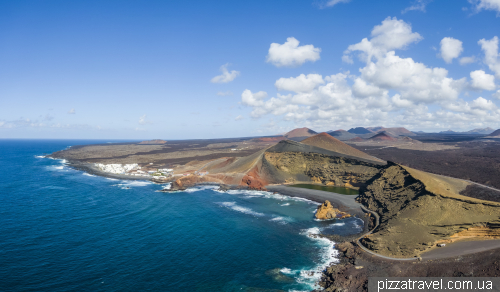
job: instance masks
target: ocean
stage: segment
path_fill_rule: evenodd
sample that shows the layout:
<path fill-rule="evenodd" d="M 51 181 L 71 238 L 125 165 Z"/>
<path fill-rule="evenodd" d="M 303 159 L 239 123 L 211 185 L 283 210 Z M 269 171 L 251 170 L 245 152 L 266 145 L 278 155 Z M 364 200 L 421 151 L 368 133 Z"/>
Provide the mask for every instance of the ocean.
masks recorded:
<path fill-rule="evenodd" d="M 321 232 L 345 235 L 361 232 L 363 224 L 362 219 L 348 218 L 343 220 L 317 221 L 313 216 L 318 204 L 307 200 L 259 191 L 235 191 L 221 192 L 214 186 L 194 187 L 181 192 L 164 193 L 158 191 L 167 186 L 144 181 L 125 181 L 95 176 L 70 168 L 65 160 L 46 159 L 45 155 L 74 145 L 104 143 L 110 141 L 84 140 L 0 140 L 0 291 L 268 291 L 309 291 L 318 287 L 315 283 L 320 279 L 322 269 L 338 259 L 333 242 L 313 236 Z"/>

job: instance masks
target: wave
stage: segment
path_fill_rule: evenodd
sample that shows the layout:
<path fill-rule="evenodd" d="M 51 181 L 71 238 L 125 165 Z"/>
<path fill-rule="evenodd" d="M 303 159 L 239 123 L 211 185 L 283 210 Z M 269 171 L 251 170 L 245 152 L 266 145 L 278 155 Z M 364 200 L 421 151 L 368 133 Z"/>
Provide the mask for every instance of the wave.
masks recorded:
<path fill-rule="evenodd" d="M 322 276 L 322 273 L 330 264 L 339 262 L 338 255 L 338 251 L 334 249 L 335 242 L 331 241 L 328 239 L 319 236 L 321 229 L 317 227 L 313 227 L 308 229 L 302 230 L 301 234 L 306 236 L 315 241 L 317 245 L 321 248 L 320 254 L 321 258 L 319 262 L 316 267 L 310 268 L 306 268 L 297 270 L 293 270 L 288 268 L 282 268 L 280 271 L 284 274 L 288 275 L 293 276 L 298 283 L 306 285 L 311 290 L 319 288 L 318 283 Z"/>
<path fill-rule="evenodd" d="M 267 198 L 284 201 L 297 201 L 306 202 L 310 204 L 319 205 L 321 204 L 308 199 L 297 197 L 293 197 L 285 195 L 279 193 L 275 193 L 266 191 L 250 190 L 229 190 L 225 192 L 232 195 L 244 195 L 246 199 L 247 198 L 262 197 Z M 220 191 L 216 190 L 216 191 L 221 192 L 223 191 Z"/>
<path fill-rule="evenodd" d="M 249 208 L 243 207 L 237 205 L 236 202 L 222 202 L 221 205 L 223 205 L 225 207 L 232 209 L 232 210 L 247 214 L 249 215 L 258 216 L 260 217 L 265 215 L 265 214 L 257 212 L 254 211 Z"/>
<path fill-rule="evenodd" d="M 40 158 L 38 159 L 44 158 L 47 156 L 39 155 L 35 155 L 35 158 Z"/>
<path fill-rule="evenodd" d="M 269 220 L 269 221 L 278 222 L 276 223 L 280 224 L 284 225 L 294 221 L 292 218 L 288 217 L 276 216 L 278 217 L 275 217 Z"/>
<path fill-rule="evenodd" d="M 289 206 L 291 204 L 289 203 L 285 203 L 280 206 Z"/>
<path fill-rule="evenodd" d="M 83 172 L 83 175 L 93 177 L 94 177 L 96 176 L 85 172 Z"/>
<path fill-rule="evenodd" d="M 355 228 L 361 232 L 363 230 L 364 222 L 363 220 L 359 218 L 354 218 L 357 220 L 352 221 L 352 224 L 354 227 Z M 358 220 L 362 222 L 360 225 L 358 222 Z"/>

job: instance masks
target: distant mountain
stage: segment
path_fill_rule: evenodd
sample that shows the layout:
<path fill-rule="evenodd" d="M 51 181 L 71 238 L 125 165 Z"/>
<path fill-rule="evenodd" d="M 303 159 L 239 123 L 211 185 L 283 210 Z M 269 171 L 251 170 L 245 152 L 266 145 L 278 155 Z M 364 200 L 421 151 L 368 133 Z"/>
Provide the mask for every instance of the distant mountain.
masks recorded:
<path fill-rule="evenodd" d="M 397 138 L 393 137 L 389 134 L 385 132 L 380 132 L 374 136 L 368 139 L 368 140 L 373 141 L 397 141 Z"/>
<path fill-rule="evenodd" d="M 335 138 L 341 141 L 344 141 L 352 139 L 358 136 L 355 135 L 344 130 L 337 130 L 335 131 L 330 131 L 326 132 L 326 133 Z"/>
<path fill-rule="evenodd" d="M 466 132 L 466 133 L 477 134 L 485 134 L 487 135 L 493 133 L 495 130 L 489 127 L 485 128 L 477 128 Z"/>
<path fill-rule="evenodd" d="M 326 133 L 321 133 L 314 136 L 308 138 L 302 141 L 301 143 L 317 147 L 343 154 L 356 157 L 372 160 L 379 160 L 369 155 L 346 144 Z"/>
<path fill-rule="evenodd" d="M 352 128 L 347 132 L 354 134 L 366 134 L 371 133 L 373 132 L 363 127 L 355 127 L 357 128 Z"/>
<path fill-rule="evenodd" d="M 493 132 L 489 135 L 487 136 L 492 137 L 500 137 L 500 129 L 497 130 Z"/>
<path fill-rule="evenodd" d="M 393 128 L 384 128 L 383 132 L 384 131 L 396 137 L 401 136 L 416 136 L 416 134 L 410 131 L 403 127 L 395 127 Z"/>
<path fill-rule="evenodd" d="M 378 132 L 383 130 L 387 128 L 380 126 L 376 126 L 378 127 L 366 127 L 366 129 L 372 132 Z"/>
<path fill-rule="evenodd" d="M 441 134 L 458 134 L 458 132 L 454 131 L 450 129 L 450 130 L 438 132 Z"/>
<path fill-rule="evenodd" d="M 305 128 L 298 128 L 291 131 L 283 135 L 285 137 L 291 139 L 289 138 L 308 137 L 318 134 L 316 132 L 308 128 L 304 127 Z"/>

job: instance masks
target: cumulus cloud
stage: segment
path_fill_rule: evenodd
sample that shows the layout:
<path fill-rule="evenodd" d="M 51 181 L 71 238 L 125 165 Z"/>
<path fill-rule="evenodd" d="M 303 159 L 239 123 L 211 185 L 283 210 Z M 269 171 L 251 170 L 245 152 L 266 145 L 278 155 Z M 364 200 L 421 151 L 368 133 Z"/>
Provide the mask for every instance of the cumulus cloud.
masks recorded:
<path fill-rule="evenodd" d="M 410 25 L 402 20 L 398 20 L 395 16 L 394 18 L 388 17 L 381 24 L 374 27 L 371 33 L 371 39 L 365 38 L 360 42 L 354 45 L 350 45 L 344 53 L 343 61 L 347 61 L 352 60 L 349 55 L 353 52 L 357 51 L 361 53 L 359 56 L 361 60 L 368 62 L 372 60 L 372 57 L 380 57 L 392 50 L 400 49 L 404 49 L 410 44 L 418 42 L 423 39 L 420 34 L 412 31 L 411 25 Z"/>
<path fill-rule="evenodd" d="M 494 80 L 495 80 L 495 76 L 486 73 L 482 70 L 471 71 L 470 76 L 472 81 L 471 86 L 473 89 L 484 90 L 493 90 L 496 88 Z"/>
<path fill-rule="evenodd" d="M 301 74 L 297 77 L 283 78 L 278 79 L 275 83 L 275 87 L 279 90 L 298 92 L 310 92 L 319 85 L 325 83 L 321 75 L 317 74 L 309 74 L 307 75 Z"/>
<path fill-rule="evenodd" d="M 476 60 L 474 56 L 469 56 L 471 57 L 462 57 L 459 61 L 460 65 L 464 65 L 469 64 L 476 62 Z"/>
<path fill-rule="evenodd" d="M 478 97 L 477 99 L 473 100 L 471 104 L 471 108 L 475 109 L 488 110 L 493 110 L 497 108 L 495 104 L 490 100 L 485 99 L 482 97 Z"/>
<path fill-rule="evenodd" d="M 252 93 L 249 89 L 242 92 L 242 104 L 252 108 L 251 117 L 257 118 L 269 115 L 282 117 L 283 121 L 292 122 L 299 125 L 322 129 L 350 127 L 354 125 L 364 125 L 383 124 L 387 126 L 400 126 L 423 129 L 456 128 L 464 128 L 486 126 L 500 123 L 500 111 L 492 101 L 481 97 L 468 102 L 460 97 L 468 85 L 467 78 L 453 79 L 445 68 L 432 67 L 409 58 L 404 58 L 397 55 L 396 50 L 404 49 L 411 44 L 419 41 L 422 37 L 412 30 L 409 24 L 395 18 L 387 18 L 381 24 L 374 27 L 370 38 L 366 38 L 356 44 L 349 46 L 344 55 L 350 57 L 352 53 L 358 52 L 365 64 L 360 67 L 357 76 L 347 72 L 326 76 L 315 74 L 301 74 L 295 77 L 276 79 L 275 86 L 278 91 L 289 91 L 285 94 L 278 94 L 269 98 L 265 92 Z M 489 81 L 485 83 L 484 74 L 476 78 L 476 73 L 470 76 L 477 87 L 491 87 Z M 486 81 L 492 78 L 486 75 Z"/>
<path fill-rule="evenodd" d="M 440 44 L 441 48 L 440 47 L 441 56 L 446 63 L 451 63 L 454 58 L 458 58 L 461 53 L 463 52 L 462 43 L 460 40 L 449 37 L 446 37 L 441 40 Z"/>
<path fill-rule="evenodd" d="M 73 108 L 71 109 L 66 113 L 71 114 L 76 114 L 75 109 Z"/>
<path fill-rule="evenodd" d="M 426 12 L 426 7 L 429 3 L 433 1 L 434 0 L 415 0 L 412 5 L 404 9 L 401 13 L 403 14 L 409 11 L 419 11 Z"/>
<path fill-rule="evenodd" d="M 268 53 L 266 61 L 278 67 L 292 67 L 299 66 L 308 61 L 314 62 L 320 59 L 321 48 L 316 48 L 312 45 L 307 45 L 299 46 L 299 41 L 293 37 L 289 37 L 284 44 L 274 43 L 271 44 Z"/>
<path fill-rule="evenodd" d="M 238 121 L 243 119 L 245 118 L 241 115 L 239 115 L 233 120 Z"/>
<path fill-rule="evenodd" d="M 227 68 L 230 64 L 228 63 L 226 64 L 225 64 L 220 67 L 220 72 L 221 70 L 222 74 L 214 77 L 211 80 L 212 83 L 227 83 L 232 81 L 241 73 L 238 71 L 233 70 L 229 72 Z"/>
<path fill-rule="evenodd" d="M 218 94 L 216 95 L 221 96 L 229 96 L 233 95 L 233 92 L 229 91 L 225 91 L 225 92 L 220 91 L 216 93 Z"/>
<path fill-rule="evenodd" d="M 490 40 L 482 39 L 477 42 L 481 47 L 484 53 L 484 58 L 483 62 L 487 65 L 492 72 L 494 72 L 498 79 L 500 77 L 500 56 L 498 50 L 499 44 L 499 40 L 497 35 Z"/>
<path fill-rule="evenodd" d="M 498 99 L 500 99 L 500 90 L 497 90 L 497 92 L 493 94 L 492 93 L 492 97 L 494 97 Z"/>
<path fill-rule="evenodd" d="M 473 6 L 473 7 L 476 11 L 487 10 L 491 10 L 496 11 L 500 13 L 500 0 L 469 0 L 469 1 Z"/>

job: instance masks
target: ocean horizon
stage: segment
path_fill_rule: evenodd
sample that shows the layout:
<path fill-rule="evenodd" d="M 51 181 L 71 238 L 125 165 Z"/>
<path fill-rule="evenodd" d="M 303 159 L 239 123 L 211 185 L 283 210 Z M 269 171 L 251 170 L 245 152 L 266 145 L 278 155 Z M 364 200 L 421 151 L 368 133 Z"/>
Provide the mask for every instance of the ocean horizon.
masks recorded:
<path fill-rule="evenodd" d="M 348 218 L 341 220 L 317 221 L 313 216 L 318 204 L 309 200 L 261 191 L 240 190 L 218 191 L 216 186 L 196 186 L 183 191 L 165 193 L 160 191 L 169 185 L 142 181 L 121 180 L 92 175 L 68 166 L 67 161 L 47 158 L 47 154 L 75 145 L 105 143 L 111 140 L 14 140 L 0 140 L 1 157 L 0 182 L 1 195 L 0 218 L 1 222 L 0 257 L 3 263 L 0 269 L 0 291 L 7 291 L 264 291 L 310 291 L 316 288 L 322 272 L 329 264 L 338 260 L 334 242 L 314 235 L 322 233 L 345 235 L 360 233 L 364 222 L 358 218 Z"/>

